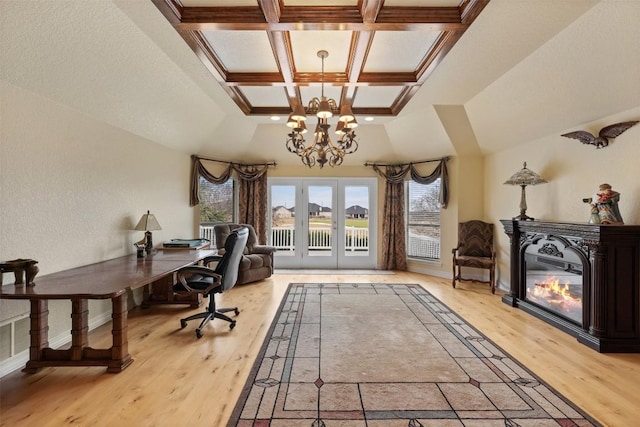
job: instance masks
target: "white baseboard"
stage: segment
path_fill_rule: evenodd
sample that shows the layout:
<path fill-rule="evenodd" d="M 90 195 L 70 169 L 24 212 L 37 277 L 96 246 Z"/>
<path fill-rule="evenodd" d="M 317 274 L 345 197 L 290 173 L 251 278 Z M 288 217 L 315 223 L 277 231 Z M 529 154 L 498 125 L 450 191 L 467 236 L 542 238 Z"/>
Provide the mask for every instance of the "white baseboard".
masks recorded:
<path fill-rule="evenodd" d="M 29 348 L 11 357 L 0 362 L 0 378 L 5 376 L 17 370 L 24 368 L 29 359 Z M 90 331 L 111 321 L 112 319 L 111 312 L 106 312 L 89 320 L 89 329 Z M 48 344 L 52 348 L 58 348 L 65 345 L 70 342 L 70 337 L 68 333 L 63 333 L 50 339 Z"/>

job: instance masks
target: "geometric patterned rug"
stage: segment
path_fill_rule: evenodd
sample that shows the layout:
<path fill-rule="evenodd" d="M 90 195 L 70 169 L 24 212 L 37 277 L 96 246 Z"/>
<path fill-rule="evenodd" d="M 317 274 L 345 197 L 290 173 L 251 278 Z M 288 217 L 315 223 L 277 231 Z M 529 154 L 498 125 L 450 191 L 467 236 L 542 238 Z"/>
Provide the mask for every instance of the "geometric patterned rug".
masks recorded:
<path fill-rule="evenodd" d="M 542 381 L 417 284 L 323 284 L 296 283 L 290 284 L 227 427 L 491 427 L 600 426 L 594 420 Z"/>

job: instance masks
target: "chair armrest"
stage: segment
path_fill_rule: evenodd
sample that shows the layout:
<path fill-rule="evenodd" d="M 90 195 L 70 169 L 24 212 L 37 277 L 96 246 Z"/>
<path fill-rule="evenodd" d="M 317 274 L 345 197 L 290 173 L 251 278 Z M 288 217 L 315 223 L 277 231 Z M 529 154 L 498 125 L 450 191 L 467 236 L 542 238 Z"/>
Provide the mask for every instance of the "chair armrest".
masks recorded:
<path fill-rule="evenodd" d="M 198 266 L 190 266 L 181 268 L 177 272 L 177 279 L 186 290 L 190 292 L 201 293 L 207 294 L 213 289 L 217 287 L 221 286 L 221 282 L 222 276 L 216 273 L 211 269 L 206 267 Z M 189 286 L 187 280 L 187 276 L 190 276 L 194 274 L 198 274 L 207 277 L 212 277 L 213 281 L 212 284 L 203 290 L 194 289 Z"/>
<path fill-rule="evenodd" d="M 210 263 L 215 262 L 219 262 L 223 257 L 221 254 L 219 255 L 214 255 L 208 256 L 202 259 L 202 262 L 205 267 L 209 265 Z"/>
<path fill-rule="evenodd" d="M 257 254 L 271 254 L 277 251 L 276 247 L 264 245 L 254 245 L 253 248 L 252 253 Z"/>

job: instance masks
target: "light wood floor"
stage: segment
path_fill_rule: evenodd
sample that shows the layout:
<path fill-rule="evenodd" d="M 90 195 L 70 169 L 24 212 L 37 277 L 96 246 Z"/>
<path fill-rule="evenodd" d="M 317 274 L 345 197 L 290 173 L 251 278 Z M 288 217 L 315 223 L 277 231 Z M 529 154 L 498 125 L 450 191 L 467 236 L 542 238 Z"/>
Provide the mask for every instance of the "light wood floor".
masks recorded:
<path fill-rule="evenodd" d="M 0 426 L 58 426 L 63 425 L 100 426 L 225 426 L 287 285 L 291 282 L 388 283 L 419 283 L 550 385 L 581 407 L 606 427 L 640 426 L 640 354 L 600 354 L 579 343 L 573 338 L 526 313 L 502 303 L 499 295 L 491 295 L 486 285 L 463 283 L 453 290 L 448 280 L 411 273 L 397 273 L 392 275 L 312 275 L 278 274 L 263 282 L 239 286 L 218 297 L 219 306 L 239 306 L 241 311 L 236 328 L 230 332 L 227 323 L 217 320 L 206 328 L 204 338 L 196 340 L 194 330 L 198 323 L 191 322 L 185 329 L 180 329 L 179 318 L 196 311 L 182 306 L 158 306 L 147 309 L 136 308 L 129 316 L 129 349 L 135 362 L 120 374 L 106 374 L 104 368 L 48 368 L 32 375 L 15 372 L 0 380 Z M 91 333 L 90 344 L 95 347 L 106 347 L 110 341 L 109 324 Z"/>

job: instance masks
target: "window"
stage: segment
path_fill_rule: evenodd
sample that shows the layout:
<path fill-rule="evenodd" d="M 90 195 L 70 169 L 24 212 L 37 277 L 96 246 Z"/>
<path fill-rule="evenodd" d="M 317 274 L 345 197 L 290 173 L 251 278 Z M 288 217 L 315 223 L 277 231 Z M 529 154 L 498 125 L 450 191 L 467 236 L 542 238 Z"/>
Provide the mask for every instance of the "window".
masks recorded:
<path fill-rule="evenodd" d="M 199 181 L 200 215 L 200 238 L 205 238 L 210 240 L 214 248 L 215 242 L 213 230 L 213 225 L 217 223 L 228 222 L 235 222 L 235 181 L 231 178 L 222 184 L 213 184 L 201 177 Z"/>
<path fill-rule="evenodd" d="M 439 202 L 440 186 L 440 178 L 433 183 L 425 185 L 412 181 L 407 181 L 405 185 L 406 201 L 406 226 L 407 258 L 440 261 L 440 211 L 441 207 Z"/>

